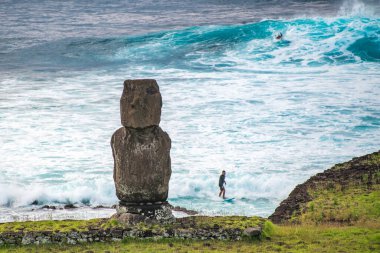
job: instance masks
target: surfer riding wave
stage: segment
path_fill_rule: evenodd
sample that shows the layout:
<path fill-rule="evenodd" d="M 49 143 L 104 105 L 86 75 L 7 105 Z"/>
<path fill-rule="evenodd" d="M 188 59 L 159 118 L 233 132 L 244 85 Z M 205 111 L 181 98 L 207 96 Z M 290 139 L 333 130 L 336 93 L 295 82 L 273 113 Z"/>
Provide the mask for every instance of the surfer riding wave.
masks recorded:
<path fill-rule="evenodd" d="M 220 190 L 219 197 L 221 197 L 222 195 L 223 199 L 226 199 L 225 194 L 225 189 L 224 185 L 226 185 L 225 177 L 226 173 L 223 169 L 222 173 L 219 178 L 219 186 Z"/>

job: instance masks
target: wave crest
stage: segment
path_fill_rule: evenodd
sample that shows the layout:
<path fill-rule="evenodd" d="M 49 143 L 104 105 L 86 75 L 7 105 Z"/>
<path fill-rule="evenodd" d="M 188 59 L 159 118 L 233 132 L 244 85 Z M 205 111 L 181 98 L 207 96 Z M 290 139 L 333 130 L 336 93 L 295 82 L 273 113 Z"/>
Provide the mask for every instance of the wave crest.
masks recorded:
<path fill-rule="evenodd" d="M 17 56 L 20 61 L 28 61 L 29 66 L 60 69 L 65 68 L 72 68 L 79 69 L 83 66 L 95 68 L 125 68 L 132 69 L 137 68 L 182 69 L 200 71 L 215 71 L 223 69 L 240 70 L 256 68 L 265 68 L 295 66 L 316 66 L 350 64 L 365 61 L 377 61 L 379 57 L 379 41 L 380 19 L 354 17 L 352 18 L 317 19 L 275 20 L 267 20 L 256 23 L 228 26 L 215 26 L 191 27 L 183 30 L 171 31 L 132 37 L 69 39 L 61 41 L 57 41 L 23 51 Z M 281 31 L 284 35 L 284 40 L 278 41 L 274 39 L 274 35 Z"/>

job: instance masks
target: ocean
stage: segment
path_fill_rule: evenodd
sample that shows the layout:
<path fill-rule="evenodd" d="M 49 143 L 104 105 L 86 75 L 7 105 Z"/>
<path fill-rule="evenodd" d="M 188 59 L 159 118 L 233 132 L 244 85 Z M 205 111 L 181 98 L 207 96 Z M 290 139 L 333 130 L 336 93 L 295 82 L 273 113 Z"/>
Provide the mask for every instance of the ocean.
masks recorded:
<path fill-rule="evenodd" d="M 108 217 L 114 209 L 94 208 L 101 206 L 109 207 L 117 203 L 112 175 L 113 163 L 110 141 L 112 133 L 120 127 L 119 101 L 125 79 L 154 78 L 159 84 L 163 100 L 161 126 L 172 138 L 172 173 L 169 190 L 169 203 L 210 215 L 256 215 L 267 217 L 296 185 L 339 162 L 379 150 L 380 136 L 380 7 L 379 1 L 242 1 L 213 0 L 137 1 L 20 1 L 2 0 L 0 6 L 0 132 L 0 222 L 27 219 L 51 219 Z M 231 202 L 224 202 L 219 197 L 218 179 L 222 170 L 226 170 L 226 196 L 236 198 Z M 72 210 L 40 210 L 43 205 L 54 205 L 59 208 L 72 203 L 80 208 Z M 283 33 L 283 40 L 274 39 L 277 33 Z"/>

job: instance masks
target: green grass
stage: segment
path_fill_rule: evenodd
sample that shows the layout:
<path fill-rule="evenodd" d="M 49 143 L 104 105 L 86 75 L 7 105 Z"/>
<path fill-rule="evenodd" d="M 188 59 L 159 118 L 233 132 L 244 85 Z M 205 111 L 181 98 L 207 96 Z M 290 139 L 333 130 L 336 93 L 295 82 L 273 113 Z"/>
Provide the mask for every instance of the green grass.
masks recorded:
<path fill-rule="evenodd" d="M 357 162 L 356 166 L 380 166 L 380 153 L 373 153 L 366 156 L 366 159 L 363 159 Z M 335 165 L 332 169 L 335 170 L 340 170 L 348 168 L 351 166 L 351 161 L 350 161 L 348 162 L 347 162 Z"/>
<path fill-rule="evenodd" d="M 75 220 L 57 221 L 53 220 L 43 221 L 32 221 L 20 222 L 0 223 L 0 233 L 9 232 L 16 232 L 45 231 L 59 232 L 82 231 L 88 231 L 92 227 L 100 227 L 104 223 L 104 219 L 94 219 L 90 220 Z"/>
<path fill-rule="evenodd" d="M 313 199 L 301 208 L 301 213 L 293 216 L 291 221 L 304 223 L 315 223 L 342 222 L 350 224 L 368 222 L 380 222 L 380 185 L 376 184 L 368 188 L 364 186 L 356 185 L 343 188 L 337 184 L 335 188 L 331 187 L 326 187 L 322 189 L 313 190 L 309 189 L 309 193 L 312 198 Z"/>
<path fill-rule="evenodd" d="M 268 220 L 266 221 L 265 222 L 262 230 L 261 239 L 264 239 L 271 238 L 275 231 L 275 227 L 273 223 Z"/>
<path fill-rule="evenodd" d="M 60 232 L 83 231 L 87 231 L 90 229 L 101 229 L 103 230 L 117 228 L 123 228 L 123 225 L 114 219 L 94 219 L 90 220 L 76 220 L 54 221 L 53 220 L 47 221 L 37 221 L 13 222 L 0 224 L 0 233 L 7 232 L 14 232 L 45 231 Z M 195 228 L 208 229 L 212 228 L 231 229 L 243 229 L 249 227 L 263 226 L 265 219 L 260 217 L 227 216 L 218 216 L 214 217 L 202 216 L 195 216 L 179 219 L 177 219 L 177 223 L 165 225 L 149 224 L 139 223 L 135 225 L 140 231 L 176 228 Z"/>
<path fill-rule="evenodd" d="M 369 165 L 378 165 L 379 167 L 380 163 L 380 153 L 375 153 L 377 154 L 371 154 L 367 160 L 366 163 Z"/>
<path fill-rule="evenodd" d="M 68 245 L 44 245 L 38 246 L 6 247 L 0 248 L 0 252 L 65 252 L 69 253 L 84 252 L 101 252 L 103 253 L 110 252 L 114 253 L 119 252 L 205 252 L 375 252 L 380 250 L 380 227 L 378 223 L 377 225 L 363 227 L 351 226 L 339 226 L 325 225 L 317 226 L 313 225 L 283 226 L 271 226 L 273 230 L 270 239 L 264 239 L 260 241 L 207 241 L 163 239 L 156 241 L 150 240 L 132 239 L 125 242 L 103 243 L 97 243 L 77 245 L 72 246 Z"/>
<path fill-rule="evenodd" d="M 294 223 L 310 224 L 331 223 L 338 222 L 348 224 L 360 224 L 373 222 L 380 223 L 380 153 L 374 153 L 348 162 L 335 165 L 332 169 L 337 175 L 344 174 L 344 170 L 348 170 L 354 168 L 362 168 L 362 170 L 358 170 L 349 177 L 342 177 L 342 181 L 332 178 L 325 178 L 322 180 L 314 182 L 314 185 L 308 188 L 308 193 L 311 199 L 308 203 L 301 205 L 299 212 L 294 212 L 290 221 Z M 369 166 L 375 169 L 369 174 L 364 168 Z"/>

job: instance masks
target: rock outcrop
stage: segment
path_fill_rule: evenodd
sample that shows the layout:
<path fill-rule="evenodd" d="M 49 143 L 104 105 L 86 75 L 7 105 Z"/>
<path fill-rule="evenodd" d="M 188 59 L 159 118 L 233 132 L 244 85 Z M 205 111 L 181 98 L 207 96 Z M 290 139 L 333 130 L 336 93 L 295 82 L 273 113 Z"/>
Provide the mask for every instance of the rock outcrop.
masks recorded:
<path fill-rule="evenodd" d="M 314 222 L 350 222 L 361 219 L 361 216 L 368 216 L 367 203 L 368 207 L 372 208 L 371 204 L 365 199 L 374 192 L 379 191 L 380 187 L 380 151 L 377 152 L 353 159 L 351 161 L 335 165 L 331 168 L 313 176 L 304 183 L 297 186 L 290 194 L 287 199 L 281 202 L 269 219 L 275 223 L 293 222 L 300 223 L 301 216 Z M 355 206 L 350 211 L 350 206 Z"/>
<path fill-rule="evenodd" d="M 120 201 L 115 218 L 128 223 L 146 219 L 167 221 L 173 218 L 169 207 L 165 206 L 168 195 L 169 185 L 169 181 L 171 174 L 171 162 L 170 157 L 171 141 L 167 133 L 162 130 L 159 126 L 161 114 L 162 100 L 158 85 L 155 80 L 146 79 L 144 80 L 126 80 L 124 83 L 124 88 L 120 102 L 121 122 L 123 126 L 114 133 L 111 139 L 111 144 L 114 161 L 114 178 L 116 194 Z"/>

